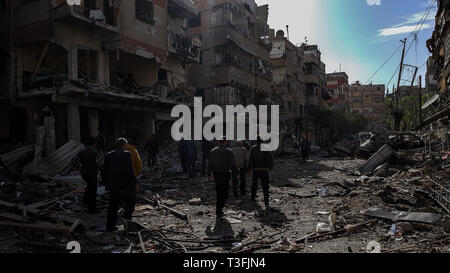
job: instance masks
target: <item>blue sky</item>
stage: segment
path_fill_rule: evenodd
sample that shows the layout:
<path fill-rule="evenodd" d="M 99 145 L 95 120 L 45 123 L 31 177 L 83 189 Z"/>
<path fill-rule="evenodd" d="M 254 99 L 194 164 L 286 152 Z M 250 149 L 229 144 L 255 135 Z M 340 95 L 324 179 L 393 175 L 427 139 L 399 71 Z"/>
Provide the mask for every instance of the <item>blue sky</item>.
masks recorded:
<path fill-rule="evenodd" d="M 318 44 L 322 52 L 323 60 L 326 64 L 328 73 L 338 71 L 341 64 L 342 71 L 347 72 L 351 82 L 358 80 L 365 83 L 371 76 L 394 52 L 401 44 L 400 40 L 409 36 L 407 45 L 410 49 L 405 59 L 405 63 L 421 67 L 429 56 L 425 43 L 430 38 L 434 27 L 434 21 L 436 13 L 436 4 L 434 0 L 255 0 L 259 4 L 269 4 L 269 23 L 272 28 L 285 30 L 289 24 L 290 40 L 295 44 L 304 42 L 306 36 L 309 44 Z M 401 50 L 398 50 L 392 58 L 384 67 L 371 81 L 375 84 L 388 84 L 401 59 Z M 410 34 L 414 29 L 418 29 L 417 25 L 432 2 L 434 6 L 417 37 L 416 42 Z M 426 64 L 420 69 L 419 74 L 425 75 L 426 70 Z M 397 75 L 388 87 L 392 90 L 392 84 L 397 82 Z M 404 78 L 407 78 L 408 71 L 404 73 Z"/>

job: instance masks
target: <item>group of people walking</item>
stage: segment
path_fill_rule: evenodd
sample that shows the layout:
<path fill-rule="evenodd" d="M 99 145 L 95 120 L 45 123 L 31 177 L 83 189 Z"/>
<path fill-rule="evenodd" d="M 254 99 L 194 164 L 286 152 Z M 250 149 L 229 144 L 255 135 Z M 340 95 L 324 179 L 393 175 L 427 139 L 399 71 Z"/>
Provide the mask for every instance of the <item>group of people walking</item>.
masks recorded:
<path fill-rule="evenodd" d="M 208 180 L 210 180 L 214 177 L 217 198 L 216 207 L 216 217 L 221 218 L 224 216 L 223 209 L 229 194 L 229 183 L 232 178 L 232 189 L 235 197 L 238 197 L 238 184 L 240 183 L 239 191 L 241 196 L 246 196 L 246 177 L 247 173 L 252 174 L 253 183 L 251 189 L 251 200 L 256 203 L 258 184 L 260 182 L 263 190 L 266 209 L 270 209 L 269 202 L 269 173 L 273 168 L 273 157 L 271 152 L 261 151 L 262 140 L 258 136 L 257 144 L 249 150 L 245 147 L 245 142 L 241 141 L 237 142 L 235 147 L 231 148 L 228 147 L 228 141 L 224 138 L 219 141 L 219 145 L 210 151 L 207 170 Z"/>
<path fill-rule="evenodd" d="M 142 161 L 136 147 L 123 138 L 118 139 L 114 150 L 105 154 L 106 147 L 104 137 L 100 135 L 89 140 L 84 150 L 79 153 L 80 167 L 82 177 L 87 183 L 84 200 L 90 214 L 97 214 L 96 201 L 99 172 L 101 176 L 100 182 L 110 193 L 109 205 L 107 215 L 106 231 L 112 231 L 116 229 L 118 211 L 120 203 L 124 202 L 124 219 L 131 220 L 135 205 L 138 186 L 137 178 L 142 170 Z M 274 162 L 272 152 L 262 151 L 263 140 L 258 136 L 256 144 L 252 147 L 245 141 L 236 141 L 234 147 L 229 147 L 229 142 L 224 137 L 217 142 L 202 141 L 201 149 L 202 155 L 202 173 L 207 174 L 209 182 L 214 177 L 217 198 L 216 207 L 216 216 L 221 219 L 224 215 L 223 210 L 229 195 L 231 180 L 232 184 L 231 188 L 235 198 L 247 196 L 247 175 L 252 175 L 251 200 L 256 203 L 258 185 L 261 184 L 266 209 L 270 209 L 269 198 L 269 175 L 273 168 Z M 179 144 L 179 153 L 184 173 L 194 171 L 197 157 L 197 148 L 195 142 L 190 140 L 182 140 Z M 146 142 L 144 150 L 147 154 L 149 167 L 155 166 L 159 149 L 157 140 L 154 136 Z M 303 160 L 307 160 L 310 147 L 309 141 L 303 138 L 300 144 Z"/>
<path fill-rule="evenodd" d="M 136 147 L 123 138 L 117 139 L 115 149 L 102 157 L 102 150 L 104 142 L 101 141 L 102 138 L 97 137 L 88 140 L 86 148 L 80 152 L 78 156 L 80 163 L 81 174 L 87 185 L 84 196 L 84 202 L 88 207 L 89 214 L 97 214 L 96 205 L 96 201 L 98 184 L 104 185 L 106 189 L 110 192 L 109 205 L 107 214 L 106 231 L 112 231 L 116 230 L 117 219 L 120 203 L 123 202 L 124 206 L 124 211 L 123 218 L 130 221 L 135 208 L 137 184 L 137 178 L 142 170 L 142 161 Z M 98 177 L 99 172 L 102 176 L 99 184 Z"/>

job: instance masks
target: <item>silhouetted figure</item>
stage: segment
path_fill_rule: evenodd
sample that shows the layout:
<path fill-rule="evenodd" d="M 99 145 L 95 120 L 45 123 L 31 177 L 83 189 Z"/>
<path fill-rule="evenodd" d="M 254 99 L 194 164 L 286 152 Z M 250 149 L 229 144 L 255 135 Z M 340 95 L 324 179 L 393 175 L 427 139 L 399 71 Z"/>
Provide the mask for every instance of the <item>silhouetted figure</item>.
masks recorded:
<path fill-rule="evenodd" d="M 148 167 L 154 167 L 156 163 L 158 154 L 159 154 L 159 147 L 156 135 L 152 135 L 152 137 L 146 141 L 146 143 L 144 148 L 145 152 L 146 150 L 147 156 Z"/>
<path fill-rule="evenodd" d="M 249 157 L 249 153 L 245 147 L 244 146 L 244 142 L 242 141 L 237 141 L 237 146 L 232 148 L 232 150 L 238 170 L 239 170 L 239 176 L 235 174 L 234 176 L 233 174 L 233 193 L 236 198 L 238 194 L 238 182 L 240 182 L 240 192 L 241 196 L 245 196 L 246 194 L 246 175 L 248 168 Z"/>
<path fill-rule="evenodd" d="M 215 182 L 217 199 L 216 206 L 216 216 L 221 219 L 224 215 L 223 210 L 229 193 L 229 181 L 232 174 L 237 173 L 237 169 L 234 157 L 232 151 L 227 147 L 228 143 L 224 137 L 219 143 L 219 146 L 213 149 L 210 153 L 208 165 L 208 179 L 211 180 L 211 176 L 213 173 Z"/>
<path fill-rule="evenodd" d="M 253 146 L 250 152 L 249 161 L 249 170 L 253 172 L 252 174 L 253 180 L 251 195 L 252 201 L 256 201 L 256 194 L 258 186 L 258 181 L 261 181 L 264 196 L 264 200 L 266 208 L 269 209 L 269 173 L 273 167 L 273 157 L 271 152 L 261 150 L 262 140 L 258 136 L 257 145 Z"/>
<path fill-rule="evenodd" d="M 209 158 L 209 155 L 211 151 L 215 146 L 212 141 L 204 140 L 202 140 L 202 144 L 201 148 L 202 154 L 202 173 L 205 174 L 206 174 L 207 162 Z"/>
<path fill-rule="evenodd" d="M 309 161 L 310 144 L 310 143 L 306 138 L 302 138 L 301 143 L 301 151 L 303 160 L 305 163 L 308 159 Z"/>
<path fill-rule="evenodd" d="M 96 148 L 96 138 L 92 138 L 88 140 L 86 148 L 78 154 L 79 161 L 81 166 L 81 175 L 83 179 L 87 184 L 83 199 L 84 202 L 88 207 L 89 214 L 96 214 L 96 202 L 98 182 L 98 164 L 97 160 L 98 156 L 98 152 Z"/>
<path fill-rule="evenodd" d="M 124 200 L 125 206 L 124 219 L 131 220 L 135 206 L 137 181 L 133 171 L 131 156 L 129 152 L 124 149 L 128 141 L 122 138 L 117 141 L 116 149 L 113 151 L 106 154 L 102 171 L 102 177 L 107 189 L 110 190 L 110 195 L 109 206 L 107 216 L 107 231 L 114 231 L 116 228 L 118 211 L 120 202 Z"/>
<path fill-rule="evenodd" d="M 186 140 L 182 139 L 179 144 L 179 153 L 180 159 L 182 164 L 183 172 L 186 173 L 193 171 L 195 168 L 195 163 L 197 159 L 197 148 L 194 141 L 190 140 Z"/>

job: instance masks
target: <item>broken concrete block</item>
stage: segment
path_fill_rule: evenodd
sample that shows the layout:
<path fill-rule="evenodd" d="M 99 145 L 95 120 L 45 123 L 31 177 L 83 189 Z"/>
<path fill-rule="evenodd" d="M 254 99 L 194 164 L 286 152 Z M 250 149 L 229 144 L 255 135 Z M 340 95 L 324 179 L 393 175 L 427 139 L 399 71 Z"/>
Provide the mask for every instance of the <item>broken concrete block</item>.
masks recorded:
<path fill-rule="evenodd" d="M 189 200 L 189 205 L 201 205 L 201 198 L 193 198 Z"/>
<path fill-rule="evenodd" d="M 360 167 L 359 171 L 363 174 L 366 174 L 372 171 L 382 164 L 386 162 L 391 156 L 395 154 L 394 150 L 388 145 L 384 145 L 381 149 L 376 152 L 364 165 Z"/>

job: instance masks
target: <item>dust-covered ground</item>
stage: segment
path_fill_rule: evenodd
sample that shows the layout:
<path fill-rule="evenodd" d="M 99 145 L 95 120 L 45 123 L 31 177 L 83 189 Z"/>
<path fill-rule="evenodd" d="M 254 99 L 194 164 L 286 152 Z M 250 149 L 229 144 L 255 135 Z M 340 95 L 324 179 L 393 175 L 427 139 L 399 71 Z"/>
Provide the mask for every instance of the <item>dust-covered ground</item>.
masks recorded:
<path fill-rule="evenodd" d="M 441 226 L 416 223 L 401 223 L 364 216 L 365 211 L 372 207 L 382 207 L 401 211 L 434 212 L 443 214 L 435 204 L 420 194 L 420 188 L 406 183 L 400 177 L 396 180 L 378 177 L 362 179 L 355 172 L 364 161 L 352 159 L 315 158 L 307 163 L 302 163 L 298 156 L 276 158 L 276 167 L 270 175 L 270 202 L 272 209 L 266 210 L 264 206 L 262 190 L 259 186 L 257 203 L 251 202 L 249 196 L 235 199 L 231 192 L 225 208 L 225 219 L 217 221 L 215 214 L 215 183 L 202 176 L 191 178 L 185 175 L 169 174 L 146 170 L 141 180 L 133 221 L 140 225 L 122 225 L 117 232 L 109 233 L 104 232 L 108 194 L 99 197 L 98 204 L 101 213 L 93 216 L 86 215 L 86 207 L 80 204 L 81 193 L 77 193 L 78 198 L 68 197 L 67 206 L 59 213 L 82 219 L 84 231 L 68 237 L 51 237 L 47 246 L 31 245 L 23 242 L 23 232 L 12 229 L 3 229 L 0 238 L 0 252 L 36 252 L 45 251 L 66 252 L 65 243 L 70 240 L 78 240 L 81 244 L 82 252 L 158 253 L 163 252 L 214 252 L 223 253 L 235 252 L 256 253 L 279 252 L 318 253 L 356 253 L 367 252 L 367 247 L 370 242 L 381 247 L 381 252 L 450 252 L 448 237 Z M 401 232 L 395 235 L 387 235 L 393 223 L 402 227 Z M 172 214 L 167 207 L 187 216 L 187 220 Z M 27 240 L 39 238 L 42 234 L 32 234 Z M 322 230 L 315 229 L 321 222 Z M 248 190 L 252 182 L 247 182 Z"/>

